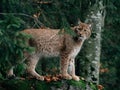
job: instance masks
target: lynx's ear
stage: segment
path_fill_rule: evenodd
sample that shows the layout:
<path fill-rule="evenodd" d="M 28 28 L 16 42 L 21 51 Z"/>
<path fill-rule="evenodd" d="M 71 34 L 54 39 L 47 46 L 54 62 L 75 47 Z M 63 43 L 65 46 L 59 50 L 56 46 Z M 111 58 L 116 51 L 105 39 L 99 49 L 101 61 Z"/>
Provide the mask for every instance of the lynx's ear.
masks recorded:
<path fill-rule="evenodd" d="M 88 24 L 89 27 L 92 32 L 92 24 Z"/>
<path fill-rule="evenodd" d="M 80 19 L 78 19 L 78 25 L 82 23 Z"/>
<path fill-rule="evenodd" d="M 90 29 L 92 25 L 91 24 L 87 24 L 89 25 L 89 27 Z"/>

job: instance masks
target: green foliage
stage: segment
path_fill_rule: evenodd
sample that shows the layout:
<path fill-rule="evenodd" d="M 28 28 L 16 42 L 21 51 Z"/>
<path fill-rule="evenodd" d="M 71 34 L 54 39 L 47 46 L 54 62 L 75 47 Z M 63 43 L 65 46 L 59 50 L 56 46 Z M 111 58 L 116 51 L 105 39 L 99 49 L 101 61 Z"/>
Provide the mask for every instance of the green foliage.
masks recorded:
<path fill-rule="evenodd" d="M 106 10 L 107 10 L 105 22 L 105 28 L 102 34 L 102 46 L 101 63 L 102 63 L 101 66 L 102 69 L 106 69 L 107 67 L 108 71 L 106 72 L 101 72 L 100 75 L 101 79 L 100 77 L 100 83 L 104 83 L 103 84 L 106 90 L 119 90 L 120 88 L 120 69 L 119 71 L 120 63 L 119 65 L 120 61 L 120 46 L 119 48 L 120 42 L 119 43 L 120 39 L 119 35 L 120 31 L 120 27 L 119 29 L 120 23 L 120 14 L 119 16 L 120 10 L 120 0 L 114 1 L 116 0 L 109 0 L 111 1 L 107 1 L 107 5 Z"/>
<path fill-rule="evenodd" d="M 42 60 L 38 63 L 36 71 L 40 74 L 45 75 L 55 75 L 60 73 L 60 61 L 58 57 L 54 58 L 56 57 L 53 58 L 53 57 L 49 58 L 42 58 Z M 51 62 L 52 62 L 52 63 L 51 64 Z"/>
<path fill-rule="evenodd" d="M 17 64 L 17 66 L 15 68 L 14 72 L 16 76 L 20 76 L 25 73 L 26 65 L 25 63 L 21 63 Z"/>
<path fill-rule="evenodd" d="M 1 20 L 0 21 L 0 73 L 4 74 L 4 76 L 6 72 L 4 71 L 6 71 L 13 65 L 15 65 L 21 62 L 23 62 L 21 61 L 25 58 L 24 57 L 23 53 L 28 51 L 31 52 L 34 50 L 34 49 L 27 44 L 27 40 L 32 36 L 22 33 L 24 32 L 20 32 L 21 25 L 25 22 L 24 21 L 18 17 L 14 17 L 13 15 L 6 15 L 8 16 L 3 16 Z"/>

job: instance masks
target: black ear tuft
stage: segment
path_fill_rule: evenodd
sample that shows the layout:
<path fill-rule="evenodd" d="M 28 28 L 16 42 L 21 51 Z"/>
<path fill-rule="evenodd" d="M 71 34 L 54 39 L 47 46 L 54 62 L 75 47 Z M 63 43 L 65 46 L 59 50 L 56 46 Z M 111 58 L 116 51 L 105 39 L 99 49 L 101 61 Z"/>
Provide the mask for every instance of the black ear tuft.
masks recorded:
<path fill-rule="evenodd" d="M 81 24 L 81 20 L 79 18 L 78 21 L 78 25 Z"/>

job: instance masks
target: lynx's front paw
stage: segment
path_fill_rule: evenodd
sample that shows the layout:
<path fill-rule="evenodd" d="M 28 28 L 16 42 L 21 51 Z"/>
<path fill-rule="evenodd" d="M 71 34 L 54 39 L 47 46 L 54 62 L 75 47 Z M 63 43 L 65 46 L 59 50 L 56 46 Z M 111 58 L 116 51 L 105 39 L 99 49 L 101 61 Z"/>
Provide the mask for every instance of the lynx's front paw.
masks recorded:
<path fill-rule="evenodd" d="M 68 74 L 64 74 L 66 75 L 62 75 L 64 79 L 68 79 L 69 80 L 73 78 Z"/>
<path fill-rule="evenodd" d="M 72 80 L 78 81 L 81 79 L 77 76 L 75 75 L 71 77 L 74 79 Z"/>
<path fill-rule="evenodd" d="M 36 79 L 39 80 L 44 81 L 44 77 L 42 76 L 36 76 Z"/>

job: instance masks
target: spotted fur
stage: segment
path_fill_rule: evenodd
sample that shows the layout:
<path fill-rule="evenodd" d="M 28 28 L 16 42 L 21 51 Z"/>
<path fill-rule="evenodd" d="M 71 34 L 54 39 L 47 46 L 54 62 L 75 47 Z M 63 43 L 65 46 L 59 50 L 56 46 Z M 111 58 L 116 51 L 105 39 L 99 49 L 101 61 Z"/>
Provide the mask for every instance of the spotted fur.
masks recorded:
<path fill-rule="evenodd" d="M 71 28 L 76 34 L 74 37 L 68 34 L 60 34 L 59 31 L 61 30 L 53 29 L 27 29 L 22 32 L 24 32 L 28 34 L 32 35 L 32 38 L 28 41 L 29 45 L 35 47 L 35 52 L 27 56 L 27 72 L 33 76 L 37 79 L 42 80 L 44 80 L 44 77 L 40 75 L 35 71 L 36 65 L 41 58 L 42 57 L 48 57 L 59 56 L 61 60 L 61 73 L 63 77 L 63 78 L 68 79 L 73 79 L 77 81 L 79 81 L 79 77 L 75 75 L 75 69 L 74 60 L 77 55 L 78 54 L 85 39 L 89 38 L 91 33 L 90 27 L 89 25 L 84 23 L 81 23 L 77 26 L 75 26 Z M 8 74 L 11 75 L 13 74 L 13 69 L 11 69 Z"/>

